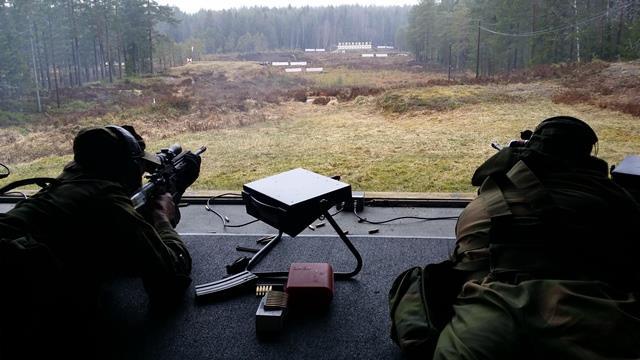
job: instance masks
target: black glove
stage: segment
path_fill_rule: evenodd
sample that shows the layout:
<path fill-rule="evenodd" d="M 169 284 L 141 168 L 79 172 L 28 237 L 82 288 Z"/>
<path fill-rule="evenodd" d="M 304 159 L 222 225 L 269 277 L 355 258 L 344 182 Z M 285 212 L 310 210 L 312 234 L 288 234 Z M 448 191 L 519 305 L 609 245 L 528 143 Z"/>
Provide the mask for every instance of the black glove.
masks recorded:
<path fill-rule="evenodd" d="M 178 176 L 176 180 L 175 189 L 178 193 L 182 194 L 188 187 L 196 181 L 198 177 L 200 172 L 201 160 L 200 156 L 194 154 L 189 152 L 184 155 L 182 164 L 178 172 Z"/>
<path fill-rule="evenodd" d="M 178 170 L 178 175 L 175 181 L 175 191 L 172 195 L 176 206 L 175 222 L 171 223 L 175 227 L 180 220 L 181 216 L 179 209 L 179 204 L 183 194 L 188 187 L 195 182 L 198 177 L 199 177 L 201 162 L 201 157 L 190 152 L 184 155 L 180 168 Z"/>

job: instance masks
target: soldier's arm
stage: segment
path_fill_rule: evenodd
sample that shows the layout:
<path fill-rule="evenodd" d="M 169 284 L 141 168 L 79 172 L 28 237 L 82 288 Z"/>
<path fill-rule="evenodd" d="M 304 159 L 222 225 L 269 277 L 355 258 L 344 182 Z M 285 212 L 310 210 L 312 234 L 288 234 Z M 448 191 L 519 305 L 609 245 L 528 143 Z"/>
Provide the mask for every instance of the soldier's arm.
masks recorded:
<path fill-rule="evenodd" d="M 123 194 L 118 195 L 110 195 L 110 204 L 112 204 L 112 216 L 114 216 L 114 223 L 120 224 L 120 232 L 125 238 L 121 245 L 124 251 L 130 252 L 128 258 L 134 263 L 129 265 L 140 274 L 144 282 L 145 288 L 152 299 L 162 301 L 170 301 L 179 298 L 191 282 L 190 274 L 191 270 L 191 258 L 187 249 L 177 233 L 171 225 L 168 219 L 152 217 L 153 225 L 143 218 L 133 207 L 129 199 Z"/>
<path fill-rule="evenodd" d="M 21 230 L 24 226 L 21 219 L 14 217 L 7 213 L 0 213 L 0 238 L 12 239 L 23 235 L 23 231 Z"/>

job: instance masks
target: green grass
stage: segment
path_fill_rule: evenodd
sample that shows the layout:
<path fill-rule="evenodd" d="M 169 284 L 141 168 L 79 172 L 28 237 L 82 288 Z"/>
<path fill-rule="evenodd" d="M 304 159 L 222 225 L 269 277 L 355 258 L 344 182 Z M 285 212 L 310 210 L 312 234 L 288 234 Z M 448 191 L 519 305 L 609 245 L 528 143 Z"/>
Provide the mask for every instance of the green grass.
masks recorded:
<path fill-rule="evenodd" d="M 32 116 L 24 113 L 19 112 L 7 111 L 0 109 L 0 128 L 3 127 L 21 125 L 26 125 L 32 118 Z"/>
<path fill-rule="evenodd" d="M 11 164 L 6 164 L 10 167 L 11 175 L 7 178 L 0 181 L 0 186 L 4 185 L 10 182 L 21 179 L 37 177 L 55 177 L 60 174 L 65 164 L 72 160 L 72 155 L 66 156 L 50 156 L 38 159 L 32 162 L 13 165 Z M 37 189 L 36 185 L 27 188 L 29 189 Z"/>
<path fill-rule="evenodd" d="M 86 111 L 91 109 L 97 104 L 94 102 L 79 100 L 73 100 L 71 101 L 62 103 L 59 109 L 58 107 L 52 106 L 47 110 L 51 115 L 60 114 L 66 114 L 70 113 Z"/>
<path fill-rule="evenodd" d="M 522 129 L 532 128 L 544 118 L 557 114 L 567 114 L 584 119 L 595 128 L 600 138 L 599 156 L 612 163 L 617 163 L 626 155 L 640 153 L 640 122 L 631 116 L 586 105 L 574 106 L 555 104 L 548 100 L 537 100 L 525 102 L 468 104 L 446 112 L 388 114 L 373 110 L 371 105 L 345 104 L 322 106 L 298 103 L 289 103 L 277 108 L 280 115 L 268 121 L 238 128 L 231 128 L 149 138 L 148 149 L 158 149 L 176 142 L 182 143 L 185 149 L 195 149 L 203 145 L 209 146 L 203 157 L 201 176 L 193 186 L 194 190 L 221 189 L 239 190 L 244 183 L 297 167 L 301 167 L 327 175 L 339 175 L 355 189 L 371 191 L 424 192 L 471 192 L 475 190 L 469 183 L 474 169 L 495 152 L 489 145 L 493 141 L 504 143 L 516 137 Z M 71 156 L 48 156 L 29 163 L 9 164 L 14 172 L 9 180 L 35 176 L 56 176 Z"/>
<path fill-rule="evenodd" d="M 612 163 L 617 163 L 627 154 L 640 153 L 640 123 L 633 117 L 588 106 L 576 106 L 556 105 L 547 99 L 513 104 L 497 103 L 463 106 L 452 111 L 403 116 L 387 116 L 358 105 L 319 106 L 293 103 L 282 109 L 283 116 L 279 119 L 234 129 L 226 129 L 168 137 L 160 141 L 151 141 L 151 149 L 181 141 L 185 148 L 193 149 L 206 144 L 210 149 L 204 154 L 201 176 L 194 189 L 240 189 L 244 183 L 297 167 L 302 167 L 327 175 L 339 175 L 356 189 L 372 191 L 425 192 L 474 192 L 469 180 L 475 168 L 495 152 L 489 145 L 493 141 L 504 143 L 517 137 L 521 130 L 535 127 L 542 119 L 557 114 L 567 114 L 586 119 L 598 132 L 601 139 L 599 155 Z"/>
<path fill-rule="evenodd" d="M 429 80 L 447 78 L 444 75 L 431 73 L 412 73 L 404 71 L 386 69 L 383 71 L 379 69 L 361 70 L 357 70 L 340 67 L 329 67 L 324 69 L 324 73 L 315 73 L 287 74 L 291 77 L 300 77 L 312 81 L 316 86 L 326 88 L 347 86 L 352 87 L 360 87 L 364 86 L 371 87 L 387 87 L 410 86 L 428 81 Z"/>
<path fill-rule="evenodd" d="M 378 98 L 377 106 L 385 112 L 398 113 L 404 113 L 410 111 L 449 111 L 470 104 L 509 103 L 516 103 L 521 102 L 525 99 L 519 96 L 507 93 L 504 88 L 498 89 L 494 87 L 480 86 L 458 85 L 460 86 L 436 86 L 420 89 L 415 89 L 392 91 L 387 92 Z"/>
<path fill-rule="evenodd" d="M 91 124 L 133 124 L 147 140 L 148 150 L 158 149 L 179 142 L 187 150 L 206 145 L 209 149 L 203 156 L 201 176 L 193 186 L 194 190 L 238 190 L 245 183 L 297 167 L 302 167 L 327 175 L 339 175 L 355 189 L 369 191 L 426 192 L 474 192 L 470 179 L 474 169 L 495 152 L 490 146 L 491 142 L 507 143 L 525 129 L 532 129 L 545 118 L 561 114 L 575 116 L 588 122 L 600 136 L 599 155 L 613 165 L 629 154 L 640 154 L 640 122 L 636 117 L 590 105 L 554 104 L 549 98 L 559 85 L 550 82 L 531 84 L 412 87 L 389 91 L 376 97 L 358 97 L 354 101 L 334 103 L 324 106 L 292 102 L 275 105 L 271 104 L 243 113 L 196 112 L 187 114 L 167 108 L 143 106 L 67 124 L 45 124 L 38 128 L 10 127 L 0 129 L 0 136 L 8 140 L 0 147 L 14 175 L 0 183 L 35 176 L 56 176 L 69 159 L 73 135 L 82 127 Z M 214 69 L 228 73 L 228 78 L 251 79 L 265 68 L 249 63 L 213 62 L 181 68 L 174 71 L 205 74 Z M 315 80 L 355 85 L 388 81 L 390 75 L 383 71 L 376 80 L 372 70 L 357 71 L 354 77 L 341 70 L 335 73 L 307 74 L 309 78 L 321 75 Z M 273 77 L 281 79 L 277 72 Z"/>

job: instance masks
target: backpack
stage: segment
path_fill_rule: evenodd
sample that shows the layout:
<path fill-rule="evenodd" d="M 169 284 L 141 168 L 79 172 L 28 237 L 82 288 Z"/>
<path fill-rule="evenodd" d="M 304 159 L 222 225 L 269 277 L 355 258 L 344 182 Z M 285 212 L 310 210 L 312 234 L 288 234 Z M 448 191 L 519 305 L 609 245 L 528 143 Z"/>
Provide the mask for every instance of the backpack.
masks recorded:
<path fill-rule="evenodd" d="M 419 267 L 410 268 L 399 275 L 394 282 L 389 293 L 389 304 L 391 320 L 391 338 L 398 345 L 405 356 L 412 358 L 431 359 L 433 355 L 440 333 L 453 316 L 453 304 L 466 279 L 466 272 L 454 269 L 454 263 L 448 260 L 437 264 L 430 264 L 423 268 Z"/>
<path fill-rule="evenodd" d="M 46 315 L 59 311 L 52 298 L 55 299 L 61 277 L 61 263 L 48 246 L 35 240 L 29 234 L 16 239 L 0 239 L 0 284 L 2 291 L 0 298 L 0 358 L 14 359 L 25 358 L 44 350 L 32 347 L 32 341 L 38 343 L 37 339 L 48 339 L 51 335 L 48 328 L 44 327 Z M 37 345 L 47 348 L 46 344 L 42 343 Z"/>

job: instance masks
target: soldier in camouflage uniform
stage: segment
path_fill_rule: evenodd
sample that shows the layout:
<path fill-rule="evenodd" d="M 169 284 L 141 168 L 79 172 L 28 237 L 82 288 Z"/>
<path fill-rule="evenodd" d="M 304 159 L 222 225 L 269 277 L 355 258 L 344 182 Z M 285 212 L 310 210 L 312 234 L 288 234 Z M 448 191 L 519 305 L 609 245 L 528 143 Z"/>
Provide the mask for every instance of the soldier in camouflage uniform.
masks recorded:
<path fill-rule="evenodd" d="M 606 162 L 589 155 L 597 141 L 596 135 L 587 124 L 574 118 L 560 117 L 546 120 L 537 127 L 531 139 L 522 147 L 504 149 L 484 163 L 474 174 L 473 185 L 481 185 L 478 196 L 462 213 L 456 227 L 457 244 L 453 257 L 457 269 L 468 271 L 470 281 L 466 282 L 454 305 L 455 315 L 439 336 L 434 359 L 640 359 L 640 273 L 636 260 L 640 249 L 640 207 L 626 192 L 609 180 Z"/>
<path fill-rule="evenodd" d="M 4 290 L 0 296 L 0 358 L 27 358 L 55 354 L 88 358 L 95 356 L 96 316 L 101 285 L 113 278 L 124 276 L 140 276 L 152 303 L 165 304 L 178 300 L 190 283 L 191 259 L 188 251 L 171 224 L 176 212 L 172 198 L 169 194 L 158 196 L 143 216 L 133 208 L 130 197 L 141 184 L 143 172 L 149 161 L 157 162 L 155 155 L 144 152 L 144 143 L 132 127 L 107 127 L 83 129 L 74 140 L 74 159 L 50 187 L 19 203 L 6 214 L 0 214 L 0 284 Z M 198 176 L 200 164 L 199 156 L 188 157 L 190 177 L 181 186 L 185 190 Z"/>

